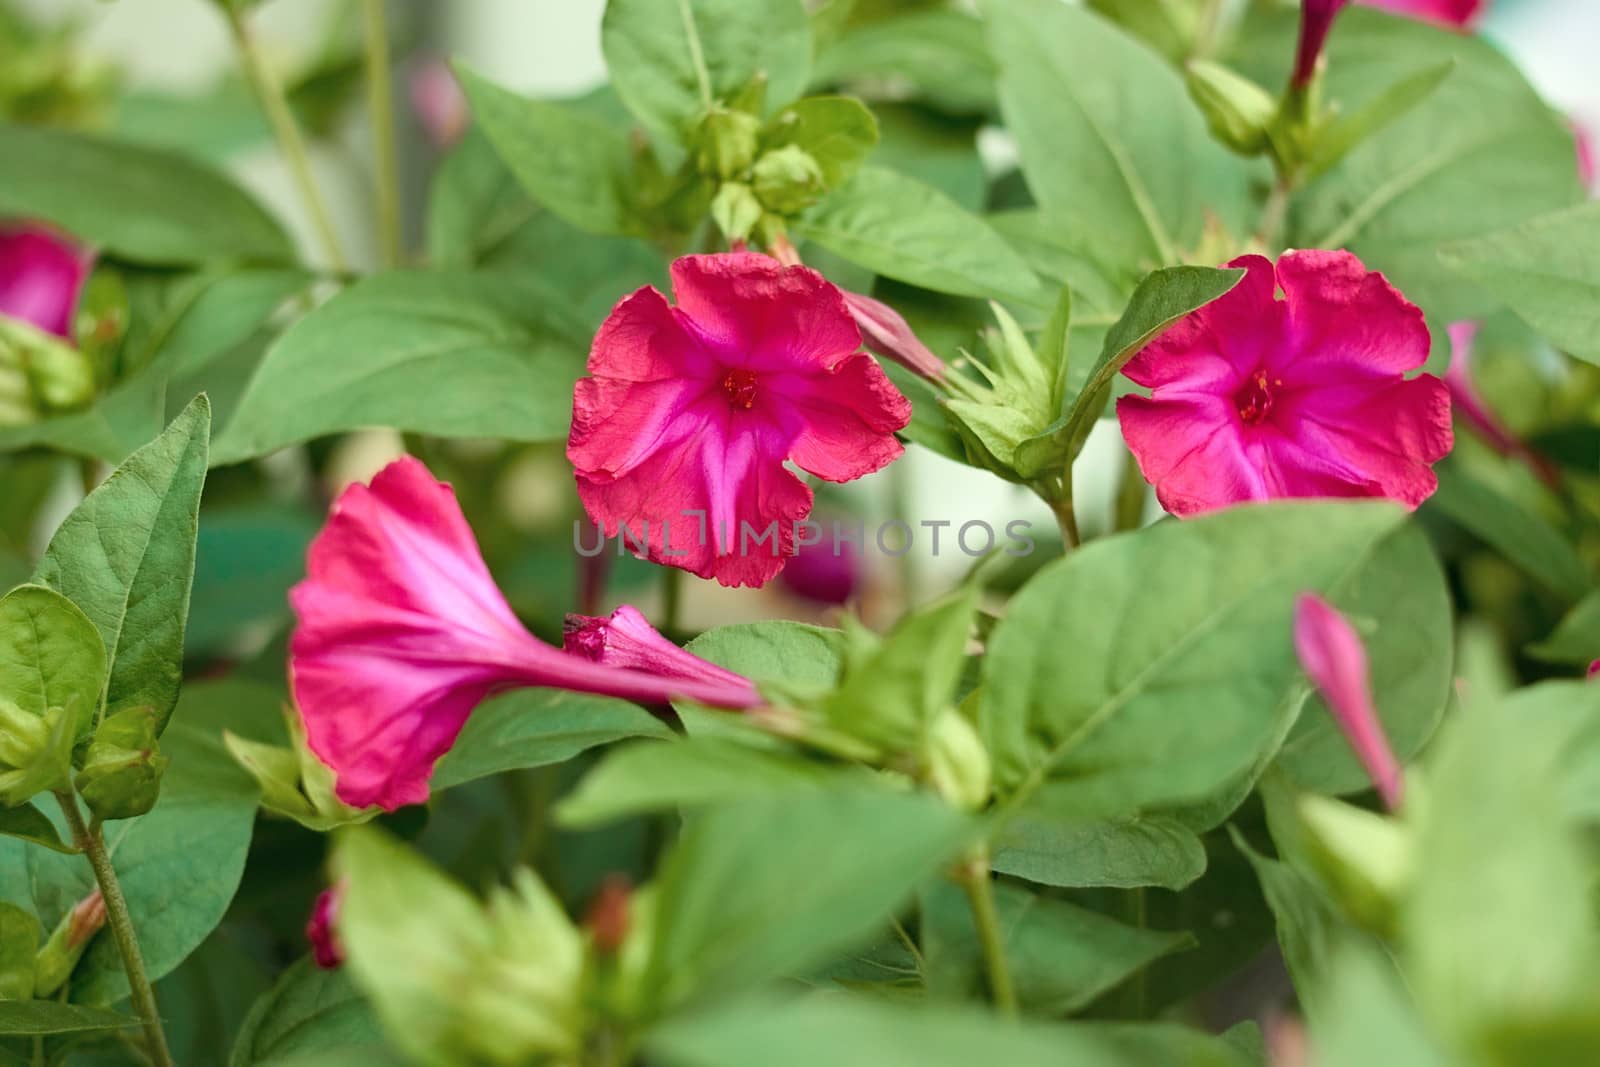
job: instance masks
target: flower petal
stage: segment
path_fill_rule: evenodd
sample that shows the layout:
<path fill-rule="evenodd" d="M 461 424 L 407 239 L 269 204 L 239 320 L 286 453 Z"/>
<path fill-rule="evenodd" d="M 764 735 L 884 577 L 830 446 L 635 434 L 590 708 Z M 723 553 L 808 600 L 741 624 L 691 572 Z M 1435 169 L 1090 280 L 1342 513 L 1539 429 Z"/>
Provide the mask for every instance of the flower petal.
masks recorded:
<path fill-rule="evenodd" d="M 1277 262 L 1277 278 L 1285 294 L 1288 316 L 1288 342 L 1272 365 L 1274 372 L 1292 385 L 1347 383 L 1353 376 L 1388 377 L 1421 368 L 1429 356 L 1430 339 L 1422 311 L 1403 297 L 1380 273 L 1368 270 L 1354 255 L 1343 251 L 1310 250 L 1285 253 Z"/>
<path fill-rule="evenodd" d="M 1272 262 L 1261 256 L 1249 255 L 1236 258 L 1227 267 L 1246 269 L 1246 276 L 1229 292 L 1174 323 L 1127 363 L 1122 373 L 1142 387 L 1211 393 L 1231 389 L 1247 375 L 1258 369 L 1281 344 L 1282 306 L 1274 299 L 1275 279 Z"/>
<path fill-rule="evenodd" d="M 1123 435 L 1146 480 L 1155 485 L 1158 498 L 1165 509 L 1183 518 L 1244 501 L 1267 499 L 1270 495 L 1261 472 L 1245 451 L 1236 416 L 1223 400 L 1187 395 L 1166 401 L 1126 396 L 1117 400 L 1117 413 Z"/>
<path fill-rule="evenodd" d="M 680 257 L 671 267 L 674 295 L 678 308 L 728 365 L 769 370 L 828 367 L 861 349 L 861 336 L 839 290 L 817 272 L 803 266 L 785 266 L 768 256 L 748 252 Z"/>
<path fill-rule="evenodd" d="M 831 482 L 845 482 L 878 470 L 903 455 L 904 448 L 893 435 L 910 423 L 911 404 L 890 381 L 880 366 L 866 354 L 856 354 L 845 359 L 830 371 L 805 375 L 793 374 L 775 375 L 773 388 L 780 390 L 788 402 L 780 418 L 792 424 L 793 443 L 789 447 L 789 456 L 801 469 Z"/>

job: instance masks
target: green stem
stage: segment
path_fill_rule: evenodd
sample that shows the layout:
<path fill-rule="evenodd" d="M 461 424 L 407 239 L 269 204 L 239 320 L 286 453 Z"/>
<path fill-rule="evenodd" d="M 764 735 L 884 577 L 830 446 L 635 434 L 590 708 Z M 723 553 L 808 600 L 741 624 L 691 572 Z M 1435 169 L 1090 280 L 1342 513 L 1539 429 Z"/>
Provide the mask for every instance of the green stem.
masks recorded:
<path fill-rule="evenodd" d="M 1254 239 L 1256 243 L 1264 247 L 1269 255 L 1275 255 L 1278 250 L 1277 244 L 1286 219 L 1293 182 L 1281 173 L 1274 183 L 1264 206 L 1260 224 Z"/>
<path fill-rule="evenodd" d="M 1120 476 L 1114 511 L 1114 522 L 1116 531 L 1127 531 L 1137 529 L 1142 524 L 1147 494 L 1147 484 L 1133 456 L 1129 454 L 1124 457 L 1124 465 Z"/>
<path fill-rule="evenodd" d="M 1133 977 L 1127 988 L 1126 1001 L 1130 1016 L 1141 1020 L 1148 1015 L 1148 968 L 1141 968 Z M 1148 922 L 1147 909 L 1148 905 L 1146 888 L 1141 886 L 1131 890 L 1128 905 L 1129 924 L 1142 931 L 1146 929 Z"/>
<path fill-rule="evenodd" d="M 1216 47 L 1218 32 L 1221 26 L 1224 0 L 1207 0 L 1198 18 L 1196 33 L 1190 49 L 1190 58 L 1208 59 Z"/>
<path fill-rule="evenodd" d="M 970 857 L 959 876 L 970 906 L 978 935 L 991 995 L 997 1008 L 1005 1017 L 1016 1018 L 1019 1012 L 1015 991 L 1005 957 L 1004 942 L 993 892 L 987 850 Z"/>
<path fill-rule="evenodd" d="M 107 921 L 119 950 L 130 987 L 130 998 L 142 1022 L 149 1054 L 156 1067 L 174 1067 L 163 1029 L 154 991 L 148 978 L 128 908 L 97 821 L 93 828 L 86 826 L 74 794 L 61 790 L 56 795 L 75 842 L 89 859 L 105 904 Z"/>
<path fill-rule="evenodd" d="M 682 605 L 684 579 L 684 573 L 679 567 L 663 566 L 662 584 L 663 609 L 661 631 L 669 635 L 678 635 L 681 631 Z"/>
<path fill-rule="evenodd" d="M 1064 551 L 1070 551 L 1081 545 L 1081 538 L 1076 519 L 1071 480 L 1072 475 L 1069 468 L 1061 477 L 1060 483 L 1044 494 L 1058 523 L 1063 540 Z"/>
<path fill-rule="evenodd" d="M 258 51 L 238 5 L 228 2 L 222 5 L 248 78 L 264 110 L 310 215 L 331 267 L 341 273 L 348 268 L 328 211 L 323 201 L 312 173 L 304 139 L 287 102 L 282 85 Z"/>
<path fill-rule="evenodd" d="M 391 268 L 399 265 L 402 245 L 397 157 L 395 142 L 392 82 L 385 14 L 385 0 L 363 0 L 365 32 L 368 107 L 372 129 L 377 197 L 376 203 L 378 227 L 384 265 Z"/>

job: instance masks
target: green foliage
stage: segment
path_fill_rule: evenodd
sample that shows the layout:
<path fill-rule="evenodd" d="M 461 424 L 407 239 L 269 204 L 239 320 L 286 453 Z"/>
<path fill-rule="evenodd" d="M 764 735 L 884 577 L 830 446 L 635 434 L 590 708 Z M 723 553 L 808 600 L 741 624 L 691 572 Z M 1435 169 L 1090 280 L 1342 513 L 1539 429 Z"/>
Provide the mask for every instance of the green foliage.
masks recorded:
<path fill-rule="evenodd" d="M 322 970 L 304 957 L 286 970 L 272 988 L 255 1002 L 238 1033 L 227 1067 L 253 1067 L 297 1056 L 324 1055 L 337 1050 L 358 1050 L 370 1055 L 381 1052 L 381 1032 L 369 1004 L 358 993 L 345 970 Z"/>

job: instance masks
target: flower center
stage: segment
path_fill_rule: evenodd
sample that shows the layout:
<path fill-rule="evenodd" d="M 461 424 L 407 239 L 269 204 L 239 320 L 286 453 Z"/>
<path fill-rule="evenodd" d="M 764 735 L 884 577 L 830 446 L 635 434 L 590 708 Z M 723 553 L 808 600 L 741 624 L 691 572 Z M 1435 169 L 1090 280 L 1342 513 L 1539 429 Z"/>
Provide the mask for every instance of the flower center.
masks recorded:
<path fill-rule="evenodd" d="M 730 405 L 748 410 L 754 405 L 757 389 L 757 377 L 752 371 L 736 368 L 728 371 L 721 383 Z"/>
<path fill-rule="evenodd" d="M 1267 375 L 1264 371 L 1257 371 L 1244 382 L 1234 396 L 1235 407 L 1242 421 L 1248 425 L 1258 425 L 1266 421 L 1273 406 L 1272 388 L 1282 386 L 1282 379 L 1273 379 L 1270 384 Z"/>

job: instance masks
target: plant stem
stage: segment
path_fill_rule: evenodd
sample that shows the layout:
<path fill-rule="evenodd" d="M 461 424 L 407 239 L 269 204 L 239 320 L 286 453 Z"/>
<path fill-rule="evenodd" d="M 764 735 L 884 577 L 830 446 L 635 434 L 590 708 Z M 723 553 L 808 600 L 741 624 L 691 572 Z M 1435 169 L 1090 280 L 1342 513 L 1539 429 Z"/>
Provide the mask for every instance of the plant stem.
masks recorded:
<path fill-rule="evenodd" d="M 1070 551 L 1081 545 L 1081 538 L 1076 519 L 1071 480 L 1072 475 L 1070 469 L 1062 474 L 1060 484 L 1049 490 L 1044 495 L 1057 521 L 1063 540 L 1064 551 Z"/>
<path fill-rule="evenodd" d="M 1129 1012 L 1134 1018 L 1143 1019 L 1148 1015 L 1148 968 L 1141 968 L 1133 977 L 1126 991 L 1125 999 Z M 1131 925 L 1142 932 L 1148 925 L 1147 906 L 1147 892 L 1144 886 L 1132 888 L 1128 904 L 1128 918 Z"/>
<path fill-rule="evenodd" d="M 340 273 L 348 269 L 327 209 L 314 180 L 304 140 L 288 104 L 281 84 L 257 49 L 237 4 L 222 4 L 248 78 L 266 114 L 280 148 L 285 156 L 331 267 Z"/>
<path fill-rule="evenodd" d="M 1114 509 L 1114 528 L 1119 532 L 1137 529 L 1142 523 L 1147 493 L 1147 485 L 1135 459 L 1130 453 L 1124 456 L 1124 465 L 1120 476 Z"/>
<path fill-rule="evenodd" d="M 980 850 L 967 860 L 960 872 L 959 877 L 968 899 L 978 935 L 991 995 L 998 1010 L 1008 1018 L 1016 1018 L 1019 1012 L 1016 995 L 1005 957 L 1004 942 L 993 892 L 987 850 Z"/>
<path fill-rule="evenodd" d="M 1289 200 L 1293 185 L 1290 179 L 1280 174 L 1274 182 L 1263 209 L 1260 225 L 1255 236 L 1255 242 L 1264 247 L 1269 256 L 1275 256 L 1279 250 L 1277 243 L 1287 215 Z"/>
<path fill-rule="evenodd" d="M 163 1029 L 154 992 L 147 975 L 131 918 L 98 823 L 92 829 L 86 826 L 74 795 L 66 790 L 55 794 L 76 843 L 90 861 L 105 904 L 107 921 L 118 947 L 130 987 L 130 998 L 141 1019 L 149 1053 L 156 1067 L 174 1067 Z"/>
<path fill-rule="evenodd" d="M 671 636 L 678 634 L 681 629 L 682 599 L 684 580 L 684 572 L 677 567 L 663 566 L 662 585 L 663 607 L 661 631 Z"/>
<path fill-rule="evenodd" d="M 396 154 L 391 72 L 385 14 L 385 0 L 363 0 L 365 32 L 367 93 L 374 148 L 374 165 L 377 195 L 376 204 L 378 228 L 384 265 L 391 268 L 399 265 L 402 245 L 397 158 Z"/>

